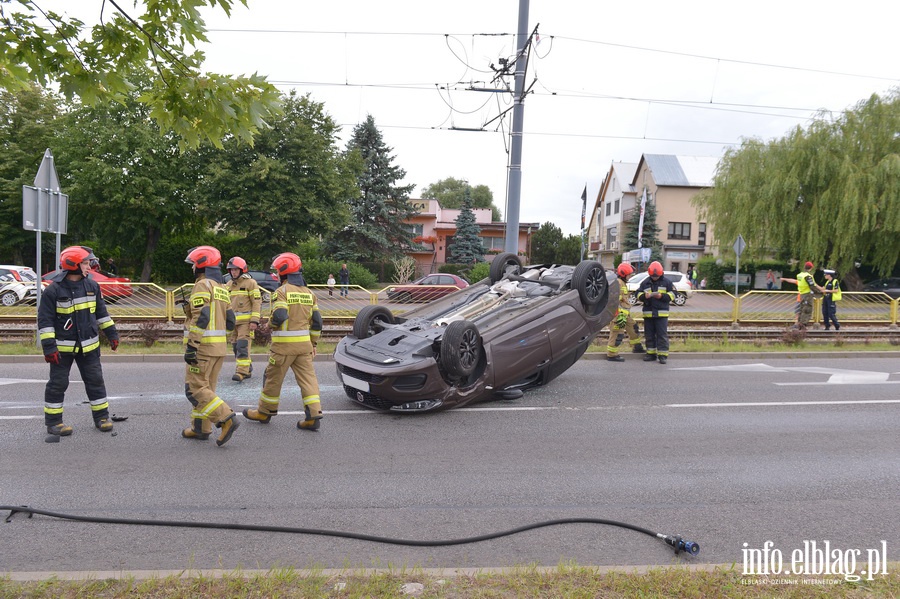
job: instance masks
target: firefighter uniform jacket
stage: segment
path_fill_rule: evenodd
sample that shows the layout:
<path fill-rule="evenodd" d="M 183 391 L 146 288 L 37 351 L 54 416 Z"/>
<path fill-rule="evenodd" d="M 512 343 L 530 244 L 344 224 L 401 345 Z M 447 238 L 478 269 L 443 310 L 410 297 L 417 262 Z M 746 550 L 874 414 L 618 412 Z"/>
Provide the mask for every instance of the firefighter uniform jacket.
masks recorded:
<path fill-rule="evenodd" d="M 644 318 L 667 318 L 669 315 L 669 310 L 670 302 L 674 300 L 675 296 L 673 283 L 663 275 L 654 281 L 648 276 L 641 283 L 637 291 L 637 299 L 643 302 L 643 314 Z M 650 295 L 658 292 L 662 294 L 661 298 L 652 298 Z"/>
<path fill-rule="evenodd" d="M 234 312 L 237 325 L 252 323 L 259 324 L 261 305 L 261 294 L 258 283 L 248 274 L 246 273 L 230 282 L 228 288 L 231 300 L 231 307 Z"/>
<path fill-rule="evenodd" d="M 67 280 L 63 275 L 57 275 L 57 279 L 42 292 L 41 301 L 38 311 L 38 331 L 44 355 L 52 354 L 57 351 L 61 353 L 73 353 L 79 348 L 81 352 L 87 353 L 99 349 L 99 331 L 103 330 L 108 340 L 118 340 L 118 334 L 113 321 L 109 315 L 98 283 L 89 277 L 76 281 Z"/>
<path fill-rule="evenodd" d="M 195 282 L 189 301 L 190 316 L 186 326 L 186 343 L 197 348 L 198 355 L 207 356 L 225 356 L 227 352 L 226 333 L 234 328 L 234 315 L 230 307 L 230 299 L 228 290 L 224 285 L 201 274 Z"/>
<path fill-rule="evenodd" d="M 270 324 L 272 331 L 272 339 L 271 352 L 280 355 L 298 355 L 311 353 L 321 334 L 322 322 L 315 295 L 305 286 L 292 283 L 288 281 L 277 289 Z"/>

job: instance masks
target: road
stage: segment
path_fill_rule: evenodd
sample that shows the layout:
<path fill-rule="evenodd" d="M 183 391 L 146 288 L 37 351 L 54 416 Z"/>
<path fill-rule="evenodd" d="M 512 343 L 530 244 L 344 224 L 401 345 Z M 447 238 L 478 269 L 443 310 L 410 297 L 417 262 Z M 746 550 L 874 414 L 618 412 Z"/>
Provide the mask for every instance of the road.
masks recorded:
<path fill-rule="evenodd" d="M 628 355 L 626 364 L 584 359 L 550 385 L 514 402 L 497 402 L 429 416 L 396 416 L 367 412 L 344 398 L 331 362 L 317 362 L 326 418 L 319 434 L 297 431 L 300 405 L 295 384 L 286 385 L 280 415 L 268 426 L 245 422 L 226 447 L 180 439 L 188 414 L 178 362 L 105 362 L 112 412 L 130 417 L 116 426 L 116 437 L 93 430 L 80 382 L 71 384 L 65 420 L 76 428 L 74 436 L 46 444 L 40 415 L 46 364 L 0 364 L 0 502 L 75 514 L 120 518 L 243 523 L 325 529 L 408 539 L 437 540 L 467 537 L 562 518 L 610 518 L 701 543 L 699 558 L 676 557 L 666 544 L 632 531 L 599 525 L 567 524 L 475 544 L 426 548 L 292 534 L 93 524 L 18 515 L 0 526 L 0 572 L 299 567 L 495 567 L 528 564 L 553 566 L 564 560 L 600 565 L 742 562 L 742 550 L 771 542 L 787 555 L 806 540 L 829 541 L 832 548 L 865 550 L 886 544 L 889 559 L 897 562 L 900 548 L 897 491 L 900 486 L 900 368 L 895 358 L 795 359 L 681 359 L 676 353 L 666 367 Z M 262 380 L 231 383 L 227 365 L 218 392 L 236 409 L 254 405 Z"/>

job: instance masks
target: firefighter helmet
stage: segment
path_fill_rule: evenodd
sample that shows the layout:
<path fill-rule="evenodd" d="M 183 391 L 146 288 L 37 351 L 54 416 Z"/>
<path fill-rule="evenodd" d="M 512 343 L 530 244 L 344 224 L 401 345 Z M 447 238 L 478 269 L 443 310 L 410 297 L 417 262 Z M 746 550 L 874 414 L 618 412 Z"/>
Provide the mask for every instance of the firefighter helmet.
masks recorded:
<path fill-rule="evenodd" d="M 90 247 L 82 246 L 71 246 L 64 249 L 60 254 L 60 269 L 68 271 L 81 271 L 81 263 L 86 259 L 90 261 L 96 261 L 96 257 Z"/>
<path fill-rule="evenodd" d="M 629 276 L 634 273 L 634 269 L 629 263 L 623 262 L 617 267 L 616 271 L 619 277 L 625 279 Z"/>
<path fill-rule="evenodd" d="M 272 263 L 271 267 L 279 277 L 290 274 L 299 273 L 302 268 L 302 261 L 298 255 L 291 253 L 283 253 L 274 257 Z"/>
<path fill-rule="evenodd" d="M 657 261 L 653 261 L 649 266 L 647 272 L 652 277 L 659 277 L 663 275 L 663 266 Z"/>
<path fill-rule="evenodd" d="M 190 249 L 184 262 L 191 264 L 198 269 L 203 269 L 209 267 L 216 267 L 220 265 L 221 261 L 221 255 L 218 249 L 211 246 L 200 246 Z"/>
<path fill-rule="evenodd" d="M 243 273 L 249 272 L 246 261 L 242 258 L 238 256 L 235 256 L 228 261 L 227 266 L 227 270 L 235 269 L 239 269 Z"/>

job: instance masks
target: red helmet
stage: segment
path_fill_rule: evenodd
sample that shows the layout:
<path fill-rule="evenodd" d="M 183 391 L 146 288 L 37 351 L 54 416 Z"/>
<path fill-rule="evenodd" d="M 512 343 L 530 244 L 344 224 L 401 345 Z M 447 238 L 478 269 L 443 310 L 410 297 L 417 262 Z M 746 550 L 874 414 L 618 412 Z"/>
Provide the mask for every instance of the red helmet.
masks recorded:
<path fill-rule="evenodd" d="M 278 276 L 285 276 L 289 274 L 299 273 L 302 268 L 302 261 L 298 255 L 291 253 L 283 253 L 274 257 L 272 263 L 271 267 Z"/>
<path fill-rule="evenodd" d="M 227 270 L 234 269 L 240 269 L 244 273 L 248 272 L 247 262 L 241 257 L 235 256 L 228 261 L 227 266 Z"/>
<path fill-rule="evenodd" d="M 657 261 L 653 261 L 649 266 L 647 271 L 650 276 L 654 276 L 658 277 L 663 275 L 663 266 Z"/>
<path fill-rule="evenodd" d="M 209 246 L 198 246 L 190 250 L 184 262 L 194 265 L 198 269 L 202 269 L 208 267 L 218 267 L 221 263 L 221 254 L 216 248 Z"/>
<path fill-rule="evenodd" d="M 616 271 L 619 277 L 624 279 L 634 273 L 634 269 L 628 262 L 623 262 L 617 267 Z"/>
<path fill-rule="evenodd" d="M 60 269 L 68 271 L 81 271 L 80 263 L 87 259 L 92 262 L 98 260 L 90 247 L 82 246 L 71 246 L 64 249 L 60 254 Z"/>

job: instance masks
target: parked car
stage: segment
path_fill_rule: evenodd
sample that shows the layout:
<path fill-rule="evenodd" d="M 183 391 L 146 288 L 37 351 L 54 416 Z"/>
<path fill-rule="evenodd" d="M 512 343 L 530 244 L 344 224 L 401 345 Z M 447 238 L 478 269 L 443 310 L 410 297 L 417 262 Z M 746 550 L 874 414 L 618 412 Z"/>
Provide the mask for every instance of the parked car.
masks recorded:
<path fill-rule="evenodd" d="M 890 278 L 879 279 L 868 283 L 863 287 L 863 291 L 876 292 L 882 292 L 888 294 L 892 299 L 896 299 L 900 298 L 900 278 L 894 277 Z"/>
<path fill-rule="evenodd" d="M 0 305 L 9 307 L 31 299 L 33 305 L 36 301 L 36 283 L 37 277 L 35 272 L 31 267 L 15 265 L 0 265 Z"/>
<path fill-rule="evenodd" d="M 280 285 L 279 277 L 272 272 L 256 270 L 248 270 L 248 274 L 253 278 L 262 289 L 261 293 L 263 301 L 269 301 L 271 293 L 275 292 Z M 231 280 L 231 274 L 226 272 L 223 279 L 228 284 Z"/>
<path fill-rule="evenodd" d="M 124 298 L 130 298 L 133 294 L 130 278 L 113 276 L 98 269 L 94 269 L 90 272 L 89 276 L 99 284 L 105 303 L 112 304 Z M 60 271 L 56 270 L 44 274 L 42 279 L 46 284 L 50 282 L 50 278 Z"/>
<path fill-rule="evenodd" d="M 370 409 L 403 413 L 417 413 L 438 411 L 489 399 L 518 399 L 526 389 L 549 383 L 574 364 L 616 313 L 619 291 L 616 276 L 594 261 L 584 261 L 576 266 L 550 264 L 523 267 L 515 254 L 505 253 L 494 257 L 488 278 L 395 317 L 386 305 L 369 305 L 360 310 L 354 322 L 352 333 L 340 340 L 333 358 L 347 397 Z"/>
<path fill-rule="evenodd" d="M 684 274 L 677 271 L 664 271 L 664 276 L 672 282 L 675 289 L 674 305 L 683 306 L 692 293 L 692 289 L 688 277 Z M 642 272 L 634 275 L 626 284 L 626 288 L 629 292 L 628 300 L 631 305 L 636 305 L 637 301 L 636 293 L 641 283 L 648 276 L 648 272 Z"/>
<path fill-rule="evenodd" d="M 404 302 L 424 302 L 443 297 L 461 289 L 468 287 L 468 282 L 458 276 L 446 273 L 428 274 L 417 280 L 407 284 L 391 286 L 386 290 L 389 301 Z"/>

